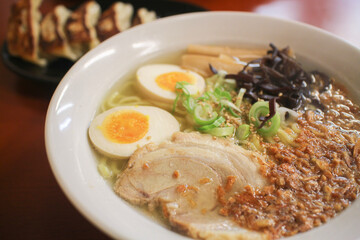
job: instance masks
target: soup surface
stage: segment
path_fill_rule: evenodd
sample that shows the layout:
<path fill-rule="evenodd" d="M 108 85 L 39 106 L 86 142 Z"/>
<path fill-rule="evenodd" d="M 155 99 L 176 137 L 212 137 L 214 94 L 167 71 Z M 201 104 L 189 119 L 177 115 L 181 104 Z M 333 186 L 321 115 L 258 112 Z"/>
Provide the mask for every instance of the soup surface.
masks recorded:
<path fill-rule="evenodd" d="M 100 152 L 98 167 L 100 174 L 109 181 L 119 195 L 130 203 L 141 206 L 162 216 L 161 220 L 177 231 L 195 238 L 210 239 L 214 237 L 279 238 L 306 231 L 325 223 L 351 204 L 359 195 L 360 174 L 359 107 L 339 88 L 334 79 L 318 71 L 306 72 L 296 60 L 295 55 L 289 48 L 279 49 L 271 44 L 269 50 L 192 45 L 174 63 L 182 67 L 166 64 L 148 64 L 132 78 L 109 94 L 101 105 L 100 116 L 121 106 L 121 111 L 131 111 L 126 120 L 111 123 L 113 134 L 134 127 L 125 137 L 135 140 L 130 143 L 114 143 L 105 136 L 100 142 L 90 137 L 94 146 Z M 102 122 L 92 127 L 100 132 Z M 111 149 L 124 149 L 120 155 Z M 110 148 L 102 148 L 106 141 Z M 135 139 L 131 133 L 138 133 Z"/>

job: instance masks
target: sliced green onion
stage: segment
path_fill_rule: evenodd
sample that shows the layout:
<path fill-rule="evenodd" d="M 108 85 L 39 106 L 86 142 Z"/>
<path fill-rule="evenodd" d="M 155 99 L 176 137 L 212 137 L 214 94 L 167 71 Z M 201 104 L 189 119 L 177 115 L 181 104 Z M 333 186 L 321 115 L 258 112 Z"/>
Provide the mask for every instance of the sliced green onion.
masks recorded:
<path fill-rule="evenodd" d="M 198 101 L 202 101 L 206 100 L 206 101 L 211 99 L 211 98 L 208 92 L 205 92 L 202 96 L 197 98 Z"/>
<path fill-rule="evenodd" d="M 226 107 L 231 108 L 239 112 L 241 112 L 241 111 L 238 107 L 237 108 L 235 104 L 230 101 L 223 99 L 219 101 L 221 102 L 220 103 L 224 105 Z"/>
<path fill-rule="evenodd" d="M 215 103 L 219 103 L 218 97 L 213 94 L 215 93 L 211 92 L 206 92 L 206 93 L 209 97 L 211 101 Z"/>
<path fill-rule="evenodd" d="M 174 113 L 175 112 L 178 101 L 179 101 L 180 94 L 179 92 L 176 96 L 176 97 L 173 103 L 172 112 Z"/>
<path fill-rule="evenodd" d="M 280 116 L 277 112 L 271 119 L 268 120 L 262 128 L 258 128 L 261 124 L 261 122 L 260 118 L 262 117 L 266 117 L 269 113 L 269 102 L 261 101 L 259 101 L 252 105 L 252 106 L 249 113 L 249 119 L 250 123 L 254 124 L 257 129 L 257 132 L 263 136 L 272 136 L 276 134 L 280 126 L 281 120 L 280 121 Z"/>
<path fill-rule="evenodd" d="M 187 85 L 191 84 L 185 81 L 180 81 L 182 82 L 177 82 L 175 86 L 175 89 L 181 89 L 185 95 L 190 95 L 190 93 L 188 89 L 187 90 L 186 85 Z"/>
<path fill-rule="evenodd" d="M 220 105 L 226 107 L 226 108 L 234 117 L 238 118 L 242 117 L 241 116 L 233 111 L 235 110 L 239 113 L 242 111 L 238 108 L 237 108 L 235 104 L 230 101 L 223 99 L 221 100 L 220 101 Z"/>
<path fill-rule="evenodd" d="M 261 120 L 258 118 L 263 117 L 267 117 L 265 116 L 269 114 L 269 103 L 265 101 L 259 101 L 252 105 L 252 106 L 249 112 L 249 121 L 255 125 L 257 127 L 259 127 L 261 124 Z"/>
<path fill-rule="evenodd" d="M 200 131 L 204 131 L 209 130 L 213 128 L 219 127 L 224 121 L 225 123 L 225 118 L 224 118 L 221 116 L 219 117 L 212 123 L 211 124 L 202 126 L 197 129 Z"/>
<path fill-rule="evenodd" d="M 224 114 L 222 112 L 225 108 L 223 104 L 220 102 L 219 105 L 220 107 L 218 111 L 220 114 Z"/>
<path fill-rule="evenodd" d="M 212 123 L 216 120 L 218 115 L 217 112 L 213 111 L 213 109 L 211 105 L 207 103 L 202 103 L 204 104 L 197 104 L 194 109 L 193 115 L 195 122 L 199 125 L 207 125 Z"/>
<path fill-rule="evenodd" d="M 215 88 L 218 88 L 219 86 L 223 86 L 223 84 L 225 80 L 225 75 L 223 74 L 217 74 L 218 77 L 214 85 Z"/>
<path fill-rule="evenodd" d="M 235 90 L 236 86 L 236 80 L 232 79 L 225 79 L 224 83 L 224 87 L 226 90 L 231 91 Z"/>
<path fill-rule="evenodd" d="M 210 134 L 214 136 L 221 137 L 229 136 L 233 134 L 234 132 L 234 128 L 233 126 L 229 126 L 227 127 L 218 127 L 214 128 L 204 131 L 206 133 Z"/>
<path fill-rule="evenodd" d="M 214 93 L 215 95 L 219 100 L 225 98 L 230 101 L 231 101 L 231 94 L 229 92 L 224 90 L 219 87 L 217 87 L 216 89 L 215 87 Z"/>
<path fill-rule="evenodd" d="M 182 82 L 177 82 L 175 86 L 176 89 L 181 89 L 182 91 L 183 92 L 178 92 L 176 97 L 173 103 L 172 111 L 175 112 L 176 107 L 180 97 L 184 98 L 185 96 L 185 100 L 183 100 L 183 105 L 186 109 L 188 112 L 192 113 L 195 105 L 196 103 L 195 99 L 192 97 L 191 96 L 189 91 L 186 87 L 186 85 L 189 85 L 189 83 L 184 81 L 180 81 Z"/>
<path fill-rule="evenodd" d="M 185 100 L 183 100 L 183 105 L 185 108 L 189 113 L 193 113 L 194 109 L 196 105 L 196 100 L 192 97 L 190 95 L 186 95 L 185 98 Z"/>
<path fill-rule="evenodd" d="M 246 90 L 245 88 L 241 88 L 239 91 L 235 104 L 238 108 L 241 106 L 242 100 L 244 95 L 246 91 Z"/>
<path fill-rule="evenodd" d="M 219 75 L 217 74 L 213 74 L 215 75 L 210 76 L 212 77 L 206 78 L 206 91 L 213 91 L 215 87 L 214 87 L 217 81 L 218 81 Z"/>
<path fill-rule="evenodd" d="M 246 124 L 244 124 L 240 125 L 236 130 L 235 135 L 236 136 L 238 140 L 243 140 L 247 139 L 250 134 L 250 125 Z"/>
<path fill-rule="evenodd" d="M 241 118 L 241 116 L 234 112 L 235 111 L 231 108 L 228 108 L 228 110 L 231 114 L 232 115 L 237 118 Z"/>

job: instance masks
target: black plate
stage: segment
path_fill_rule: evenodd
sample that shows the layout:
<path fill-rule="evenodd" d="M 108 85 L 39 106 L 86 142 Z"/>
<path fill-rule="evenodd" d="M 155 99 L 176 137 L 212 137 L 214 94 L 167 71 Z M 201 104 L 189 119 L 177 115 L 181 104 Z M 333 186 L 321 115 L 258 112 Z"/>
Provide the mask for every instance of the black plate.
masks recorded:
<path fill-rule="evenodd" d="M 23 77 L 34 80 L 46 82 L 58 83 L 74 63 L 67 59 L 60 58 L 50 63 L 45 67 L 41 67 L 16 57 L 11 56 L 8 51 L 6 41 L 3 45 L 1 53 L 3 61 L 8 68 L 17 74 Z M 190 4 L 181 2 L 161 0 L 151 0 L 153 1 L 145 0 L 125 0 L 121 2 L 131 3 L 134 7 L 134 11 L 141 7 L 145 7 L 149 10 L 154 10 L 159 18 L 178 14 L 191 12 L 206 11 L 204 8 Z M 106 10 L 109 6 L 117 0 L 99 0 L 98 2 L 103 10 Z"/>

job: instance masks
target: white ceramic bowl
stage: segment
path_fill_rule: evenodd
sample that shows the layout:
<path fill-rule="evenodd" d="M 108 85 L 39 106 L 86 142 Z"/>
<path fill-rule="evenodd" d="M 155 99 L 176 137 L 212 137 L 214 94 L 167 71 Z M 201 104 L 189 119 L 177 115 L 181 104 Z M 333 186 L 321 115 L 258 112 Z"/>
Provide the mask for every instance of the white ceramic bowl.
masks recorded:
<path fill-rule="evenodd" d="M 110 39 L 88 53 L 73 66 L 60 83 L 53 96 L 47 114 L 45 131 L 47 154 L 56 179 L 67 196 L 79 211 L 92 223 L 113 238 L 136 239 L 186 239 L 186 238 L 161 226 L 138 212 L 117 196 L 97 171 L 96 160 L 89 144 L 87 132 L 89 125 L 102 99 L 115 83 L 121 81 L 123 77 L 146 61 L 162 54 L 186 48 L 190 43 L 230 44 L 232 45 L 247 44 L 267 46 L 271 42 L 280 47 L 291 46 L 299 56 L 305 56 L 319 68 L 339 78 L 351 91 L 354 96 L 360 96 L 360 50 L 335 36 L 316 28 L 303 24 L 254 14 L 235 12 L 207 12 L 181 15 L 162 19 L 131 29 Z M 359 221 L 360 217 L 360 200 L 355 203 L 338 216 L 322 226 L 291 238 L 296 239 L 357 239 L 360 235 Z"/>

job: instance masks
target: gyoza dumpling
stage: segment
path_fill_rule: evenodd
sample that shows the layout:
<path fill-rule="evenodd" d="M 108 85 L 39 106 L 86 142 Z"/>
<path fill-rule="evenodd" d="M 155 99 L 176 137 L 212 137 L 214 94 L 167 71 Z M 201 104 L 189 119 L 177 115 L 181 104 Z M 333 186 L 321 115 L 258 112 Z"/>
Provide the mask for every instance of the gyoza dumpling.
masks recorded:
<path fill-rule="evenodd" d="M 42 66 L 46 65 L 47 61 L 39 56 L 39 37 L 41 14 L 39 10 L 42 0 L 21 0 L 12 6 L 11 13 L 9 20 L 8 30 L 7 35 L 7 44 L 10 55 L 17 56 L 31 62 Z"/>
<path fill-rule="evenodd" d="M 97 23 L 101 13 L 101 8 L 97 2 L 93 1 L 88 1 L 80 6 L 79 8 L 72 13 L 66 23 L 65 30 L 70 44 L 74 52 L 80 57 L 89 50 L 95 47 L 99 44 L 95 27 Z"/>
<path fill-rule="evenodd" d="M 156 13 L 153 11 L 149 11 L 148 9 L 144 8 L 139 8 L 135 17 L 133 21 L 132 26 L 135 26 L 141 24 L 147 23 L 153 21 L 157 19 Z"/>
<path fill-rule="evenodd" d="M 133 7 L 131 4 L 127 4 L 120 2 L 116 2 L 107 10 L 103 13 L 100 19 L 96 28 L 97 30 L 98 38 L 103 41 L 112 36 L 127 29 L 131 26 L 131 21 L 133 13 Z"/>
<path fill-rule="evenodd" d="M 41 22 L 40 26 L 41 30 L 40 35 L 40 45 L 43 52 L 48 55 L 55 57 L 63 57 L 75 61 L 79 56 L 76 55 L 71 48 L 65 34 L 65 24 L 67 20 L 71 15 L 71 11 L 62 5 L 57 5 L 51 12 L 47 13 Z"/>

